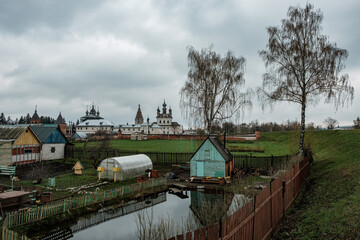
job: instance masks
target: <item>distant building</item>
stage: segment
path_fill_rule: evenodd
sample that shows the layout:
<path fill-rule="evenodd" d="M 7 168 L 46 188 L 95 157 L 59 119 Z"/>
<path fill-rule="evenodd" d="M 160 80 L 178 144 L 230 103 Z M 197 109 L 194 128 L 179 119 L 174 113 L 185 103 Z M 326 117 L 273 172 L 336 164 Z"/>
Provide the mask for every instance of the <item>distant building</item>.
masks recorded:
<path fill-rule="evenodd" d="M 172 119 L 173 119 L 172 114 L 172 110 L 170 106 L 169 111 L 168 113 L 167 111 L 167 105 L 164 100 L 162 111 L 161 114 L 158 106 L 157 113 L 157 125 L 161 126 L 162 134 L 178 134 L 182 133 L 182 129 L 180 125 L 176 122 L 173 122 Z"/>
<path fill-rule="evenodd" d="M 140 103 L 138 106 L 138 110 L 136 115 L 135 118 L 135 124 L 142 124 L 144 121 L 140 107 Z"/>
<path fill-rule="evenodd" d="M 55 124 L 59 125 L 59 127 L 61 131 L 65 136 L 66 134 L 66 123 L 64 118 L 62 116 L 60 111 L 58 118 L 57 116 L 57 118 L 55 122 Z"/>
<path fill-rule="evenodd" d="M 93 103 L 90 113 L 87 109 L 86 111 L 86 115 L 80 118 L 81 122 L 76 126 L 76 131 L 77 133 L 82 132 L 88 134 L 93 134 L 97 132 L 98 131 L 104 131 L 108 133 L 112 133 L 114 126 L 114 124 L 100 116 L 100 112 L 95 110 L 95 107 Z"/>
<path fill-rule="evenodd" d="M 86 113 L 86 115 L 81 117 L 80 119 L 80 123 L 83 122 L 85 122 L 87 120 L 96 120 L 105 119 L 100 116 L 99 107 L 97 111 L 96 112 L 95 105 L 93 104 L 90 110 L 90 111 L 89 113 L 88 108 L 85 113 Z"/>
<path fill-rule="evenodd" d="M 41 122 L 41 120 L 38 114 L 37 113 L 37 108 L 36 106 L 35 111 L 31 119 L 30 120 L 30 124 L 40 124 Z"/>
<path fill-rule="evenodd" d="M 119 126 L 119 131 L 124 135 L 132 135 L 136 133 L 147 134 L 149 135 L 154 134 L 182 134 L 182 127 L 176 122 L 172 122 L 172 109 L 170 108 L 168 113 L 167 111 L 166 104 L 164 100 L 162 111 L 161 114 L 159 107 L 157 110 L 157 122 L 150 123 L 149 118 L 147 118 L 147 122 L 144 122 L 142 112 L 139 104 L 135 119 L 135 124 L 128 124 Z"/>

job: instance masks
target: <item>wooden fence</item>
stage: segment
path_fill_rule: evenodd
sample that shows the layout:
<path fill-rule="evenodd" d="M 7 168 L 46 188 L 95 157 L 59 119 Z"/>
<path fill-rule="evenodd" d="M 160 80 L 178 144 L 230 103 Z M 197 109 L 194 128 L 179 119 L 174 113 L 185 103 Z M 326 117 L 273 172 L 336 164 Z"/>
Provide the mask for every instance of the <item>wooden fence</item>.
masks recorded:
<path fill-rule="evenodd" d="M 128 185 L 118 188 L 106 191 L 97 192 L 93 194 L 84 195 L 79 197 L 65 199 L 63 200 L 52 202 L 48 204 L 23 210 L 12 212 L 8 214 L 4 220 L 4 223 L 2 232 L 3 240 L 10 239 L 29 239 L 9 229 L 12 227 L 23 225 L 33 222 L 42 220 L 48 217 L 53 216 L 57 214 L 69 211 L 88 206 L 93 204 L 100 203 L 120 197 L 122 197 L 127 194 L 137 193 L 143 190 L 149 189 L 160 186 L 166 185 L 166 178 L 160 178 L 158 179 L 153 179 L 143 182 L 135 184 Z"/>
<path fill-rule="evenodd" d="M 145 154 L 152 160 L 153 164 L 158 165 L 170 165 L 174 164 L 179 165 L 184 165 L 188 163 L 193 153 L 177 153 L 155 152 L 124 151 L 116 149 L 110 149 L 105 151 L 91 150 L 76 149 L 74 153 L 74 157 L 78 159 L 83 159 L 87 160 L 92 159 L 104 159 L 108 157 L 115 157 L 132 155 L 137 154 Z M 266 157 L 247 155 L 240 155 L 234 154 L 234 164 L 235 168 L 253 167 L 254 168 L 267 168 L 280 166 L 289 161 L 290 156 L 286 155 L 282 156 L 266 156 Z"/>
<path fill-rule="evenodd" d="M 214 239 L 233 240 L 249 239 L 253 240 L 264 239 L 268 239 L 271 237 L 271 233 L 275 231 L 286 211 L 291 205 L 298 195 L 305 182 L 307 182 L 310 174 L 309 158 L 305 158 L 293 168 L 286 173 L 284 177 L 280 177 L 275 180 L 266 188 L 256 195 L 256 197 L 249 202 L 242 208 L 221 222 L 218 222 L 211 226 L 175 236 L 169 240 L 193 240 L 210 240 Z"/>

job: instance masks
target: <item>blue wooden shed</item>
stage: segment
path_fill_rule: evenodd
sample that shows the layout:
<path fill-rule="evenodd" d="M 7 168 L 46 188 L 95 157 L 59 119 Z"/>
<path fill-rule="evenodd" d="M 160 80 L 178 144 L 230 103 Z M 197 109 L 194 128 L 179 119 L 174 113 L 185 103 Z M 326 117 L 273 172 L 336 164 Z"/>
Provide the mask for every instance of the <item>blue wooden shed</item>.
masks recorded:
<path fill-rule="evenodd" d="M 208 136 L 193 155 L 190 160 L 190 176 L 195 177 L 225 177 L 230 176 L 231 172 L 233 169 L 233 156 L 215 136 Z"/>

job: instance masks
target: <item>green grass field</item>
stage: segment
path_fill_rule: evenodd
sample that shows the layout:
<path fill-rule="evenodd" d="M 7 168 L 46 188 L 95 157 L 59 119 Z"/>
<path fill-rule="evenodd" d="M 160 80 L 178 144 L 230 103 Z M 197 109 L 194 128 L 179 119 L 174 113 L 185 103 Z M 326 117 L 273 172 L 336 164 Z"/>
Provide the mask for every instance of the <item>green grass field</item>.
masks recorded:
<path fill-rule="evenodd" d="M 286 215 L 285 222 L 281 226 L 279 231 L 274 237 L 274 239 L 360 239 L 360 160 L 360 130 L 340 131 L 330 131 L 324 131 L 308 132 L 306 136 L 306 145 L 311 146 L 314 156 L 315 162 L 311 169 L 310 184 L 305 192 L 300 195 L 293 206 Z M 294 142 L 293 139 L 297 137 L 297 134 L 291 133 L 266 133 L 263 138 L 283 142 Z"/>
<path fill-rule="evenodd" d="M 188 153 L 196 151 L 203 141 L 202 140 L 194 139 L 193 141 L 189 140 L 150 140 L 142 141 L 120 140 L 114 140 L 110 141 L 110 148 L 122 150 L 132 151 L 147 152 L 186 152 Z M 251 148 L 256 149 L 264 149 L 264 152 L 233 152 L 236 154 L 259 156 L 268 156 L 275 155 L 273 156 L 290 155 L 297 151 L 290 148 L 292 143 L 275 141 L 274 139 L 269 139 L 265 138 L 258 141 L 254 141 L 249 143 L 244 141 L 232 141 L 226 144 L 227 146 L 236 147 L 243 149 L 247 149 Z M 89 142 L 86 147 L 95 147 L 101 143 L 99 142 Z M 84 143 L 75 143 L 75 149 L 80 149 L 84 147 Z"/>

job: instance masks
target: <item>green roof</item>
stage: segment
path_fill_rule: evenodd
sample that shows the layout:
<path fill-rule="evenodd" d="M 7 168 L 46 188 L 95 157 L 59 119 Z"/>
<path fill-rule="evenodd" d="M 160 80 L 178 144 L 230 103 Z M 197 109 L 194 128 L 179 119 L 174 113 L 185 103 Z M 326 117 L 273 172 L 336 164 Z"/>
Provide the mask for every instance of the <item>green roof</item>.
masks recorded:
<path fill-rule="evenodd" d="M 48 125 L 35 125 L 31 126 L 31 128 L 36 135 L 43 144 L 46 140 L 58 127 L 57 125 L 50 124 Z"/>

